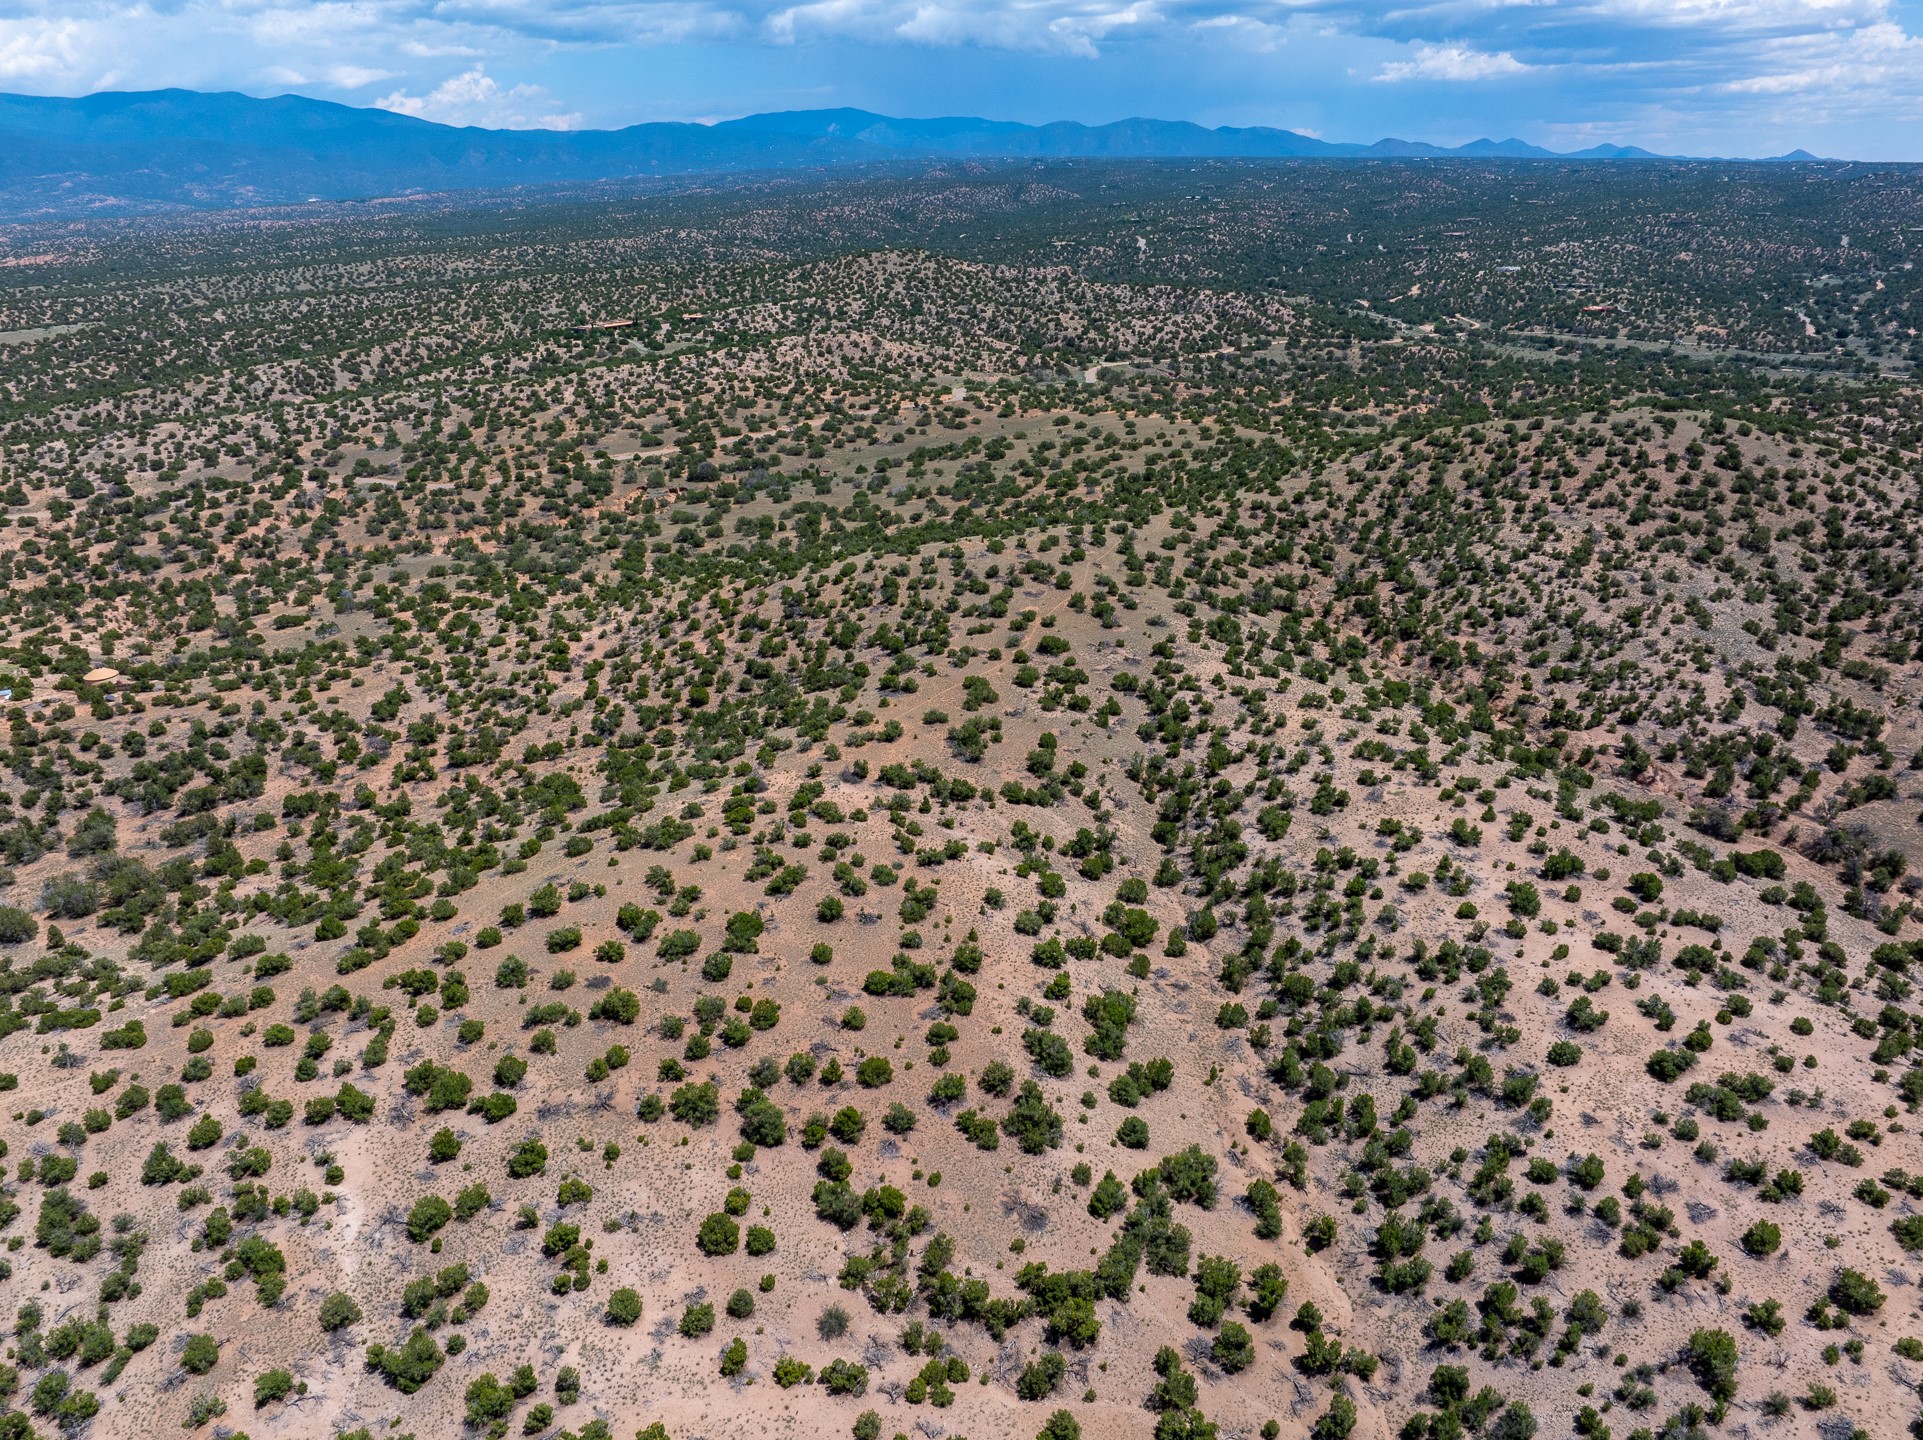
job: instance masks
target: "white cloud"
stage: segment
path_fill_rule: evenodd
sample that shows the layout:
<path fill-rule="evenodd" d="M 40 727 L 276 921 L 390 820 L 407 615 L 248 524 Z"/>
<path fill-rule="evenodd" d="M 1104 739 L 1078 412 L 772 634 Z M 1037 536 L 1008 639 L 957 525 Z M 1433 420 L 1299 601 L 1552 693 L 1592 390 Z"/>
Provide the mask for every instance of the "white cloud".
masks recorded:
<path fill-rule="evenodd" d="M 1411 59 L 1386 62 L 1373 78 L 1376 82 L 1393 83 L 1412 81 L 1460 82 L 1497 79 L 1523 74 L 1534 68 L 1519 61 L 1509 51 L 1483 52 L 1458 43 L 1434 44 L 1418 43 Z"/>
<path fill-rule="evenodd" d="M 1592 0 L 1567 7 L 1578 16 L 1585 10 L 1617 20 L 1670 29 L 1688 27 L 1733 35 L 1773 32 L 1804 33 L 1858 27 L 1878 21 L 1890 13 L 1890 0 Z"/>
<path fill-rule="evenodd" d="M 471 45 L 465 45 L 445 43 L 432 44 L 416 40 L 407 40 L 399 47 L 402 53 L 414 58 L 473 58 L 479 56 L 481 52 Z"/>
<path fill-rule="evenodd" d="M 1287 26 L 1237 13 L 1204 16 L 1190 23 L 1192 31 L 1205 38 L 1213 36 L 1224 38 L 1231 44 L 1246 53 L 1268 54 L 1287 43 Z"/>
<path fill-rule="evenodd" d="M 1102 4 L 1097 0 L 1018 0 L 1014 3 L 971 3 L 967 0 L 809 0 L 772 11 L 760 23 L 760 32 L 775 43 L 792 44 L 835 39 L 853 39 L 876 43 L 899 41 L 932 46 L 972 46 L 987 49 L 1048 53 L 1095 58 L 1102 40 L 1119 32 L 1151 30 L 1166 18 L 1155 0 L 1135 0 L 1125 5 Z"/>
<path fill-rule="evenodd" d="M 269 48 L 334 47 L 359 40 L 364 43 L 379 35 L 392 19 L 385 6 L 378 3 L 319 3 L 305 6 L 238 4 L 220 8 L 220 13 L 239 23 L 253 40 Z"/>
<path fill-rule="evenodd" d="M 438 0 L 426 7 L 415 0 L 381 0 L 440 29 L 464 29 L 473 35 L 511 36 L 565 45 L 672 44 L 741 34 L 770 6 L 767 0 Z"/>
<path fill-rule="evenodd" d="M 1460 35 L 1484 31 L 1510 33 L 1523 26 L 1534 34 L 1548 35 L 1603 23 L 1631 27 L 1605 38 L 1634 48 L 1636 30 L 1692 30 L 1708 35 L 1750 35 L 1772 33 L 1800 33 L 1861 26 L 1888 16 L 1897 0 L 1416 0 L 1370 8 L 1356 23 L 1359 30 L 1387 33 L 1417 29 L 1445 29 Z"/>
<path fill-rule="evenodd" d="M 91 49 L 92 27 L 74 19 L 25 18 L 0 20 L 0 79 L 14 81 L 32 79 L 58 79 L 76 75 Z"/>
<path fill-rule="evenodd" d="M 552 98 L 540 87 L 520 83 L 505 90 L 479 64 L 446 80 L 426 95 L 415 97 L 400 88 L 374 102 L 378 108 L 443 124 L 505 129 L 576 129 L 582 124 L 579 114 L 563 114 L 552 110 Z"/>
<path fill-rule="evenodd" d="M 1756 50 L 1752 73 L 1720 83 L 1716 88 L 1724 94 L 1758 97 L 1799 96 L 1844 109 L 1879 109 L 1913 119 L 1923 94 L 1923 39 L 1910 35 L 1895 23 L 1880 23 L 1844 34 L 1791 42 L 1774 40 Z"/>
<path fill-rule="evenodd" d="M 330 66 L 326 73 L 328 83 L 340 89 L 349 90 L 362 88 L 368 85 L 396 78 L 398 71 L 347 64 Z"/>

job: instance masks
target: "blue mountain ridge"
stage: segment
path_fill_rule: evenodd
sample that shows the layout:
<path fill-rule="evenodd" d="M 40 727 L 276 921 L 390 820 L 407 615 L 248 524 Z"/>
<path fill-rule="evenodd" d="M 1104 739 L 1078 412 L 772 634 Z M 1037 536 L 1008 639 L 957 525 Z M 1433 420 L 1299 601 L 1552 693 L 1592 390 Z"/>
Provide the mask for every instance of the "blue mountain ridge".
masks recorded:
<path fill-rule="evenodd" d="M 1335 142 L 1269 127 L 1206 127 L 1189 122 L 1134 118 L 1093 126 L 1070 121 L 1036 125 L 969 117 L 908 119 L 847 108 L 758 114 L 714 124 L 646 123 L 615 130 L 497 130 L 449 126 L 385 111 L 287 95 L 267 98 L 174 89 L 146 92 L 105 92 L 74 98 L 0 94 L 0 214 L 10 218 L 134 213 L 370 199 L 400 194 L 945 159 L 1428 158 L 1643 161 L 1667 158 L 1633 146 L 1602 145 L 1563 155 L 1514 139 L 1447 147 L 1392 138 L 1366 145 Z M 1801 150 L 1783 160 L 1814 160 Z"/>

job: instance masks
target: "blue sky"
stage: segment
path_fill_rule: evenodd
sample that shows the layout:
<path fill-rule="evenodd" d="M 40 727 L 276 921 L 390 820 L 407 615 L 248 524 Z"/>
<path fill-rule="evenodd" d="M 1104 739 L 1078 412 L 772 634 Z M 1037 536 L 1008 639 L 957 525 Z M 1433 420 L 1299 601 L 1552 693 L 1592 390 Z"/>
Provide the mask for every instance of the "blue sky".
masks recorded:
<path fill-rule="evenodd" d="M 850 105 L 900 115 L 974 114 L 1036 122 L 1064 118 L 1094 123 L 1136 115 L 1291 128 L 1333 139 L 1368 141 L 1389 135 L 1448 143 L 1514 135 L 1561 150 L 1608 140 L 1694 154 L 1775 154 L 1796 147 L 1862 159 L 1923 159 L 1923 0 L 1055 0 L 456 0 L 0 0 L 0 89 L 53 95 L 168 86 L 302 94 L 462 124 L 607 128 L 647 120 L 713 120 L 764 110 Z"/>

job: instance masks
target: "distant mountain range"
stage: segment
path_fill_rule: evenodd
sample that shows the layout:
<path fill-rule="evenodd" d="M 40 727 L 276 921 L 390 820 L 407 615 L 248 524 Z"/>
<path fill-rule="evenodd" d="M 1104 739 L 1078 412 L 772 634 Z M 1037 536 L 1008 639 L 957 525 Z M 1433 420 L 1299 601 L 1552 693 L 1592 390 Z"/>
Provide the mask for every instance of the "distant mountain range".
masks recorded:
<path fill-rule="evenodd" d="M 975 118 L 905 119 L 846 109 L 761 114 L 715 124 L 649 123 L 612 131 L 511 131 L 452 127 L 392 113 L 293 96 L 259 99 L 238 94 L 165 90 L 68 98 L 0 95 L 0 215 L 13 220 L 372 199 L 397 194 L 883 163 L 935 158 L 1437 158 L 1626 161 L 1667 159 L 1633 146 L 1599 146 L 1563 155 L 1513 139 L 1445 147 L 1390 138 L 1368 145 L 1337 143 L 1266 127 L 1211 129 L 1186 122 L 1134 118 L 1097 127 L 1064 121 L 1040 126 Z M 1800 150 L 1780 160 L 1814 160 Z"/>
<path fill-rule="evenodd" d="M 965 117 L 918 120 L 893 118 L 853 109 L 763 113 L 713 127 L 819 142 L 845 141 L 885 152 L 976 158 L 1346 158 L 1435 157 L 1565 159 L 1663 159 L 1637 147 L 1599 146 L 1565 156 L 1515 139 L 1502 141 L 1478 140 L 1456 148 L 1388 138 L 1368 145 L 1331 142 L 1291 131 L 1264 127 L 1224 127 L 1213 130 L 1188 122 L 1134 118 L 1096 127 L 1064 121 L 1038 126 Z"/>

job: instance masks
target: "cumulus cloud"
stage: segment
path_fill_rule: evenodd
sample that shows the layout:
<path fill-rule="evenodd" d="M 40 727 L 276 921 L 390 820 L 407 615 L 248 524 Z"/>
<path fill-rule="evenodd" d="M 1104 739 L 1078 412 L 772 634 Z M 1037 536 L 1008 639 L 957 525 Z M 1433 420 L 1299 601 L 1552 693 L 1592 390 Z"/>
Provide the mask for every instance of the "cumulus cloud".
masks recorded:
<path fill-rule="evenodd" d="M 1273 52 L 1287 42 L 1288 25 L 1239 13 L 1204 15 L 1189 22 L 1191 31 L 1203 38 L 1223 38 L 1246 53 L 1264 54 Z"/>
<path fill-rule="evenodd" d="M 542 87 L 520 84 L 504 89 L 479 65 L 447 79 L 426 95 L 416 97 L 400 88 L 374 102 L 378 107 L 392 112 L 450 125 L 506 129 L 579 129 L 581 115 L 560 113 L 553 108 L 553 100 Z"/>
<path fill-rule="evenodd" d="M 79 73 L 91 48 L 92 27 L 77 20 L 30 16 L 16 19 L 0 19 L 0 79 L 10 81 L 62 79 Z"/>
<path fill-rule="evenodd" d="M 1478 51 L 1462 44 L 1416 44 L 1411 59 L 1386 62 L 1372 79 L 1381 83 L 1397 83 L 1411 81 L 1458 82 L 1498 79 L 1523 74 L 1534 68 L 1519 61 L 1508 51 L 1491 53 Z"/>
<path fill-rule="evenodd" d="M 1732 96 L 1767 97 L 1798 96 L 1849 109 L 1866 107 L 1913 119 L 1923 95 L 1923 39 L 1906 33 L 1898 24 L 1887 22 L 1813 41 L 1771 42 L 1755 51 L 1752 72 L 1720 83 L 1717 89 Z"/>
<path fill-rule="evenodd" d="M 932 46 L 961 46 L 1097 57 L 1101 40 L 1118 32 L 1151 30 L 1165 19 L 1163 8 L 1151 0 L 1138 0 L 1126 5 L 1103 4 L 1096 0 L 1019 0 L 1015 3 L 969 3 L 965 0 L 810 0 L 772 10 L 759 21 L 758 33 L 779 45 L 850 38 L 872 43 L 901 42 Z"/>

